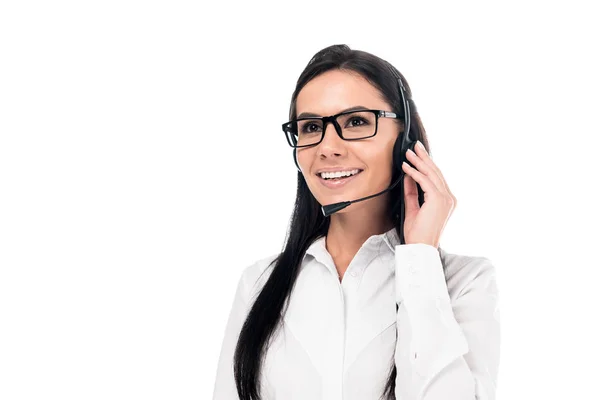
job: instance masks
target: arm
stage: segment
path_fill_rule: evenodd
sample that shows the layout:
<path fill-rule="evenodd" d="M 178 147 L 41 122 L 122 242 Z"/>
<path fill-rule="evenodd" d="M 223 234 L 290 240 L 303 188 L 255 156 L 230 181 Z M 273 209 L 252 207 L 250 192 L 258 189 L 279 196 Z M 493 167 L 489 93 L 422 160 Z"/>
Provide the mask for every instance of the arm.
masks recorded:
<path fill-rule="evenodd" d="M 481 257 L 459 257 L 453 260 L 468 260 L 464 265 L 446 266 L 451 272 L 447 283 L 438 249 L 428 244 L 418 243 L 396 246 L 395 258 L 396 268 L 396 301 L 399 307 L 397 316 L 398 338 L 395 355 L 395 363 L 397 368 L 396 385 L 396 398 L 406 400 L 495 400 L 495 395 L 499 363 L 500 337 L 500 323 L 498 307 L 498 294 L 494 267 L 488 259 Z M 409 329 L 410 333 L 400 332 L 403 326 Z"/>
<path fill-rule="evenodd" d="M 233 371 L 233 357 L 239 334 L 246 317 L 248 310 L 248 291 L 243 273 L 239 280 L 230 312 L 223 339 L 217 369 L 216 377 L 213 394 L 213 400 L 239 400 L 235 383 Z"/>

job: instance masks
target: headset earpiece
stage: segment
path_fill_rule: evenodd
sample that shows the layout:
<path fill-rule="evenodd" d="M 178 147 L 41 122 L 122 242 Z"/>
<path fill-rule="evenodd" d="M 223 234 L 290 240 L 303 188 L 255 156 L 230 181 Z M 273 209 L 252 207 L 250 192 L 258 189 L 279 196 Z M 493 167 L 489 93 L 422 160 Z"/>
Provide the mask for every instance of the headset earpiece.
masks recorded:
<path fill-rule="evenodd" d="M 405 156 L 409 148 L 414 151 L 416 141 L 410 139 L 409 135 L 405 134 L 405 132 L 400 132 L 394 145 L 393 150 L 393 163 L 394 169 L 399 171 L 403 173 L 402 167 L 402 163 L 405 161 L 412 165 Z"/>

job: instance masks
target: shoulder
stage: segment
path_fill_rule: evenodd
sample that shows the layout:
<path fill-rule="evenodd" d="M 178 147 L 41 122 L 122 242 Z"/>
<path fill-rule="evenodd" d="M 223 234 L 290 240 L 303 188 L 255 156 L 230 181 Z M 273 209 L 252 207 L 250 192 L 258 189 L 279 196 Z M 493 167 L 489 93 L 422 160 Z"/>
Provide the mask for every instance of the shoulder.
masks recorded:
<path fill-rule="evenodd" d="M 485 291 L 495 295 L 497 294 L 496 272 L 496 268 L 494 264 L 488 257 L 481 256 L 457 254 L 448 252 L 440 247 L 439 251 L 450 296 L 453 298 L 457 298 L 470 290 L 476 289 Z"/>
<path fill-rule="evenodd" d="M 246 295 L 248 299 L 254 299 L 268 279 L 275 265 L 277 259 L 280 253 L 276 253 L 260 259 L 245 267 L 241 273 L 240 284 L 243 285 Z"/>

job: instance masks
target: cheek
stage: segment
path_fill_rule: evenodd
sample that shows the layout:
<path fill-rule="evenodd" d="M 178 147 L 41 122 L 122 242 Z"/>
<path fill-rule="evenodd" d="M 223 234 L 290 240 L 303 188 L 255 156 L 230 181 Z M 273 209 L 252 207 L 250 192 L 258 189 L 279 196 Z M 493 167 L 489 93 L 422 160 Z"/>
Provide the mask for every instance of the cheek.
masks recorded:
<path fill-rule="evenodd" d="M 392 158 L 391 151 L 386 148 L 379 147 L 377 148 L 373 148 L 363 152 L 363 161 L 369 165 L 372 169 L 376 169 L 381 170 L 388 168 Z"/>
<path fill-rule="evenodd" d="M 307 157 L 306 152 L 302 151 L 295 150 L 296 152 L 296 156 L 299 164 L 303 171 L 306 169 L 308 160 Z"/>
<path fill-rule="evenodd" d="M 364 154 L 364 158 L 361 160 L 367 165 L 370 170 L 370 175 L 374 183 L 388 180 L 392 175 L 393 164 L 391 151 L 386 148 L 381 148 L 375 149 Z"/>
<path fill-rule="evenodd" d="M 296 150 L 296 155 L 298 163 L 302 171 L 305 176 L 310 173 L 311 166 L 314 155 L 307 149 L 308 150 Z"/>

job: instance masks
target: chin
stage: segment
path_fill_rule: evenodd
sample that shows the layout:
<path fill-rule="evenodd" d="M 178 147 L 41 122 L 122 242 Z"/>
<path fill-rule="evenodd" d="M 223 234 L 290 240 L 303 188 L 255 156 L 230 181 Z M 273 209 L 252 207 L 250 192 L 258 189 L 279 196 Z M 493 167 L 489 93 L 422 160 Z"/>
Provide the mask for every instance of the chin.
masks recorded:
<path fill-rule="evenodd" d="M 354 192 L 354 191 L 342 191 L 333 195 L 329 194 L 324 196 L 320 196 L 318 200 L 321 205 L 327 205 L 347 201 L 351 201 L 363 197 L 367 196 L 366 194 L 362 195 Z M 337 212 L 343 212 L 341 210 Z"/>

